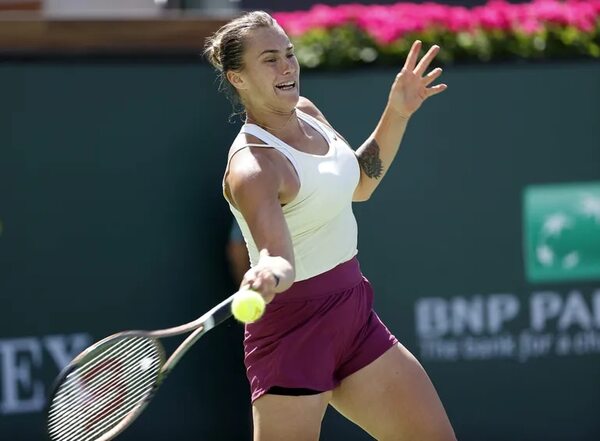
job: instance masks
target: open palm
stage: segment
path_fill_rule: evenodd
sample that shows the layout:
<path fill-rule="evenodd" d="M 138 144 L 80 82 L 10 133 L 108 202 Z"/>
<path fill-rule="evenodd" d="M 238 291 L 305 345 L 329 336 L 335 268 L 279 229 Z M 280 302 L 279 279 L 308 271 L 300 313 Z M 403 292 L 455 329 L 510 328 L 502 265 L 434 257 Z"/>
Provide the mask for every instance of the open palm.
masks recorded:
<path fill-rule="evenodd" d="M 425 75 L 430 64 L 439 51 L 440 47 L 434 44 L 417 64 L 418 56 L 422 45 L 421 41 L 416 40 L 413 44 L 408 55 L 403 68 L 396 77 L 391 89 L 389 99 L 389 105 L 401 116 L 408 118 L 417 110 L 427 98 L 442 92 L 447 88 L 447 84 L 440 84 L 435 86 L 427 87 L 442 74 L 442 68 L 437 68 Z"/>

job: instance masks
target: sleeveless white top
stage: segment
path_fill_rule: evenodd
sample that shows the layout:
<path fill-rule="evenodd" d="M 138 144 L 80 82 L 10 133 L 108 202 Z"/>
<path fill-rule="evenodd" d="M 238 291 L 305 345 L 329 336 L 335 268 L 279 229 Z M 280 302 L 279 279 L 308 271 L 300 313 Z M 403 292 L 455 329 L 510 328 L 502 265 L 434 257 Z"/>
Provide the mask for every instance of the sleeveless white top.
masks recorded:
<path fill-rule="evenodd" d="M 332 128 L 298 109 L 297 116 L 311 126 L 325 138 L 329 146 L 329 151 L 324 155 L 316 155 L 299 151 L 255 124 L 244 124 L 239 132 L 254 135 L 266 144 L 243 144 L 231 150 L 228 157 L 228 164 L 232 156 L 240 150 L 249 146 L 275 149 L 282 153 L 294 167 L 300 180 L 300 188 L 296 197 L 282 208 L 291 236 L 295 261 L 296 281 L 304 280 L 325 272 L 344 262 L 349 260 L 357 254 L 357 225 L 352 209 L 352 198 L 360 176 L 360 170 L 354 151 L 335 132 Z M 240 227 L 249 252 L 252 267 L 258 262 L 259 252 L 252 238 L 250 230 L 241 213 L 228 201 L 230 208 Z"/>

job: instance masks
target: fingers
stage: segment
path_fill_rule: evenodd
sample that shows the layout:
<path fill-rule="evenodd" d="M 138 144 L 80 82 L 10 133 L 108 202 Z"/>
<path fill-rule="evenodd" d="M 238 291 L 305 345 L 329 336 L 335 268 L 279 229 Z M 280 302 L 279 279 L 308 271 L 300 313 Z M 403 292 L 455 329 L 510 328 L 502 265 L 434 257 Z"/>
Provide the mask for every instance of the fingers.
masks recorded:
<path fill-rule="evenodd" d="M 440 68 L 436 68 L 424 77 L 423 76 L 422 82 L 424 86 L 427 86 L 437 79 L 442 73 L 442 69 Z"/>
<path fill-rule="evenodd" d="M 403 67 L 403 71 L 409 71 L 419 76 L 423 76 L 428 69 L 433 60 L 440 51 L 440 47 L 437 45 L 433 45 L 421 59 L 417 64 L 419 54 L 422 47 L 422 43 L 420 40 L 416 40 L 412 45 Z M 433 80 L 439 76 L 441 72 L 437 72 L 434 70 L 436 73 L 431 73 L 424 78 L 430 78 L 432 79 L 425 84 L 430 84 Z M 433 74 L 433 77 L 430 76 Z"/>
<path fill-rule="evenodd" d="M 440 84 L 426 89 L 427 91 L 427 95 L 428 97 L 439 94 L 447 89 L 447 85 L 445 84 Z"/>
<path fill-rule="evenodd" d="M 254 271 L 250 270 L 244 277 L 241 287 L 256 290 L 261 292 L 266 291 L 273 291 L 275 288 L 275 280 L 272 273 L 268 271 Z"/>
<path fill-rule="evenodd" d="M 414 71 L 417 75 L 422 76 L 428 68 L 431 62 L 435 57 L 439 51 L 441 47 L 434 45 L 429 49 L 425 55 L 420 61 L 416 67 Z"/>
<path fill-rule="evenodd" d="M 416 40 L 412 45 L 404 65 L 404 69 L 411 71 L 415 70 L 415 67 L 422 44 L 420 40 Z"/>
<path fill-rule="evenodd" d="M 265 299 L 267 303 L 275 296 L 276 281 L 273 272 L 266 268 L 262 268 L 254 267 L 247 271 L 240 286 L 240 289 L 251 289 L 260 293 Z"/>

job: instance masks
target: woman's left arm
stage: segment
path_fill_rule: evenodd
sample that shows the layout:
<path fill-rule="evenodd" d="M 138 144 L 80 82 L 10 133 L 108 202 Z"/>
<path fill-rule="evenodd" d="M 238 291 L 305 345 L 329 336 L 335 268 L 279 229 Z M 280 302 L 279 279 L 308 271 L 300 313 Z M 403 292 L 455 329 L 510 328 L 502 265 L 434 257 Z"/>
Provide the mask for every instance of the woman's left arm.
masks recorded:
<path fill-rule="evenodd" d="M 363 201 L 368 200 L 385 175 L 396 155 L 410 118 L 420 107 L 426 99 L 443 91 L 448 87 L 444 84 L 427 87 L 443 73 L 439 67 L 425 74 L 431 62 L 439 51 L 439 46 L 432 46 L 418 63 L 418 56 L 422 45 L 420 41 L 415 41 L 412 46 L 402 70 L 396 77 L 390 91 L 386 107 L 374 131 L 371 135 L 356 152 L 361 171 L 360 180 L 353 197 L 353 201 Z"/>

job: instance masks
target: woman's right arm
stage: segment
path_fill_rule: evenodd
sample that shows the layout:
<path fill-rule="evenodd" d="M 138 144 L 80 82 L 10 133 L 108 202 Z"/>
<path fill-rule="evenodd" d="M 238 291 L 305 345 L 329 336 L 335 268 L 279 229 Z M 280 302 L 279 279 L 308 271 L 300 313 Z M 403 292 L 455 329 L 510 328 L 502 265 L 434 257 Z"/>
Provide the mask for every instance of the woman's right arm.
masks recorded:
<path fill-rule="evenodd" d="M 230 200 L 235 207 L 240 211 L 248 225 L 254 241 L 260 253 L 259 262 L 247 271 L 240 286 L 247 286 L 261 293 L 267 302 L 271 301 L 275 294 L 287 290 L 293 283 L 295 278 L 294 259 L 291 237 L 284 217 L 279 198 L 284 180 L 270 149 L 256 148 L 246 148 L 235 154 L 230 162 L 226 182 Z"/>

